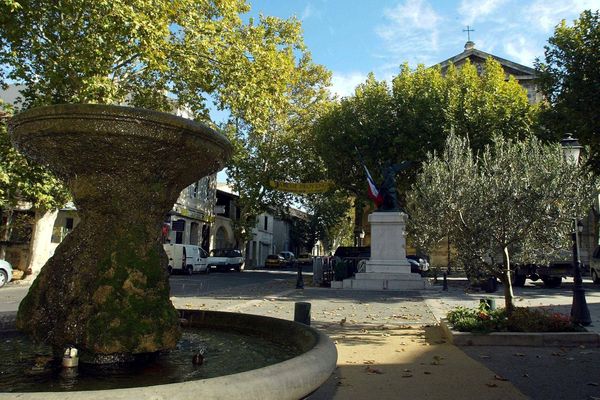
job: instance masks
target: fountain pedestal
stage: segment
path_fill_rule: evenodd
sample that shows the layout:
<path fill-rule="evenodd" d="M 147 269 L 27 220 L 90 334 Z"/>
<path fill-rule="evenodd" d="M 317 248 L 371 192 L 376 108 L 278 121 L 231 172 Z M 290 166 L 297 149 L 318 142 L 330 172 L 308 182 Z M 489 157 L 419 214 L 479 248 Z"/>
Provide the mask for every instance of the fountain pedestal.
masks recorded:
<path fill-rule="evenodd" d="M 226 138 L 204 125 L 169 114 L 125 107 L 93 105 L 60 105 L 29 110 L 14 117 L 9 123 L 9 132 L 17 148 L 32 160 L 48 165 L 70 188 L 81 219 L 80 224 L 68 235 L 42 269 L 19 308 L 17 326 L 37 339 L 51 344 L 59 352 L 69 345 L 83 350 L 82 361 L 101 362 L 120 361 L 137 354 L 174 348 L 180 335 L 177 314 L 169 299 L 167 260 L 161 242 L 161 228 L 165 215 L 173 206 L 181 190 L 195 181 L 222 168 L 232 149 Z"/>

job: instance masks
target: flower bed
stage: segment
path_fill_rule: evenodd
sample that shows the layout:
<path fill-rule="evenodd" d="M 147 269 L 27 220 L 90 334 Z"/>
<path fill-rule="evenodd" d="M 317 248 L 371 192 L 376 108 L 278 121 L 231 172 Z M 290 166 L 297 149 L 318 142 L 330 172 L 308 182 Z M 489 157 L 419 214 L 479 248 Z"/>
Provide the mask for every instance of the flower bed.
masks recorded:
<path fill-rule="evenodd" d="M 510 317 L 504 308 L 500 308 L 492 310 L 487 304 L 483 303 L 477 308 L 470 308 L 458 307 L 448 313 L 447 318 L 453 329 L 460 332 L 486 333 L 493 332 L 586 332 L 583 327 L 572 323 L 567 315 L 550 311 L 524 307 L 516 307 Z"/>

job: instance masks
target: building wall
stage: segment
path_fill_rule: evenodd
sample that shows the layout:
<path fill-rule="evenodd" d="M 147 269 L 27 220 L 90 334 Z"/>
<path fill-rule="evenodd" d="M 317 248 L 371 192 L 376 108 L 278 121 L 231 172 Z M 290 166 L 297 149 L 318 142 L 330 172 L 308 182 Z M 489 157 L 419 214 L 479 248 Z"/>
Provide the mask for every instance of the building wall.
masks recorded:
<path fill-rule="evenodd" d="M 184 189 L 180 194 L 170 213 L 166 218 L 163 228 L 163 240 L 166 242 L 198 245 L 208 251 L 211 244 L 211 227 L 214 216 L 214 207 L 216 203 L 216 174 L 214 174 L 203 178 Z"/>
<path fill-rule="evenodd" d="M 291 227 L 289 222 L 278 218 L 273 218 L 273 247 L 274 249 L 273 254 L 276 254 L 282 251 L 292 251 L 290 244 L 290 231 Z"/>
<path fill-rule="evenodd" d="M 252 239 L 246 245 L 246 266 L 253 267 L 264 266 L 266 258 L 269 254 L 274 254 L 275 252 L 273 229 L 274 224 L 273 223 L 274 217 L 270 214 L 264 213 L 257 217 L 257 222 L 252 231 Z"/>

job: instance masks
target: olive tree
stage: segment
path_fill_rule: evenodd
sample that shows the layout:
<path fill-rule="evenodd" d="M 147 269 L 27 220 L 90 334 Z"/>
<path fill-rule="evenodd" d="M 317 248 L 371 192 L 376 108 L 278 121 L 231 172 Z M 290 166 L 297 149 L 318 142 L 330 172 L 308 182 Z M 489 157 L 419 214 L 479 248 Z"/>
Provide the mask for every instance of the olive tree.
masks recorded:
<path fill-rule="evenodd" d="M 560 144 L 546 145 L 532 136 L 518 142 L 497 136 L 480 153 L 473 153 L 468 140 L 450 134 L 443 152 L 430 154 L 408 195 L 409 203 L 410 223 L 418 234 L 414 237 L 417 244 L 426 249 L 432 249 L 448 234 L 453 242 L 460 262 L 471 271 L 495 274 L 504 284 L 505 305 L 509 313 L 513 308 L 513 296 L 511 278 L 514 262 L 545 262 L 558 251 L 567 247 L 568 234 L 574 217 L 584 216 L 591 205 L 597 182 L 593 175 L 583 167 L 571 165 L 564 160 Z"/>

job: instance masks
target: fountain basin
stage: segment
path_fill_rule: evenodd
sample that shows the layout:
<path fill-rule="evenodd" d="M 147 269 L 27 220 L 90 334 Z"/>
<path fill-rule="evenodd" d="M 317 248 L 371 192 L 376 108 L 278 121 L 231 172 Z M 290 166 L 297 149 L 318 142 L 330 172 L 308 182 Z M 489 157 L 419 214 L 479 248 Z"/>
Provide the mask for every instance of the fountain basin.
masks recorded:
<path fill-rule="evenodd" d="M 150 399 L 154 400 L 221 399 L 294 400 L 301 399 L 315 390 L 331 375 L 337 363 L 337 352 L 334 344 L 326 335 L 306 325 L 280 319 L 247 314 L 197 310 L 179 310 L 185 325 L 196 328 L 210 328 L 234 330 L 264 337 L 277 342 L 290 344 L 300 349 L 304 353 L 291 359 L 265 367 L 245 372 L 206 379 L 161 385 L 122 389 L 66 392 L 0 393 L 1 399 L 34 399 L 61 400 L 78 399 L 91 400 Z M 2 319 L 4 328 L 10 328 L 14 315 L 4 315 Z"/>

